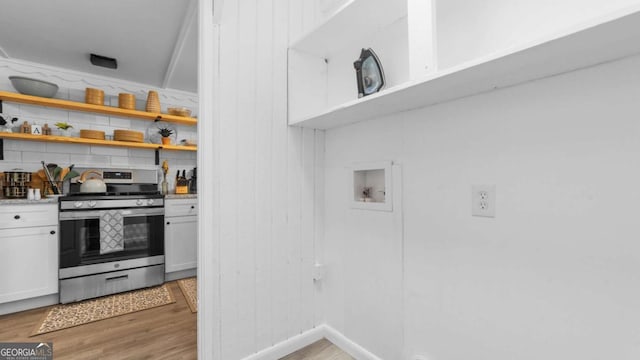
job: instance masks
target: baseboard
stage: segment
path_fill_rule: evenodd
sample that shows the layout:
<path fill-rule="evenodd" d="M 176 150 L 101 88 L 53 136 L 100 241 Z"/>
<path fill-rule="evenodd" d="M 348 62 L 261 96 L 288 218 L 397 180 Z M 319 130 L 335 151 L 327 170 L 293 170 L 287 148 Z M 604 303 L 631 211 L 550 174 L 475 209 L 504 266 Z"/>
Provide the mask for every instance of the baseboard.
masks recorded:
<path fill-rule="evenodd" d="M 324 325 L 312 329 L 277 344 L 245 358 L 242 360 L 276 360 L 281 358 L 324 338 Z"/>
<path fill-rule="evenodd" d="M 59 296 L 56 292 L 56 294 L 47 295 L 23 300 L 20 300 L 2 304 L 0 304 L 0 315 L 10 314 L 23 311 L 47 306 L 54 305 L 59 303 Z"/>
<path fill-rule="evenodd" d="M 193 268 L 195 269 L 190 269 L 172 272 L 169 273 L 165 273 L 165 281 L 167 282 L 185 278 L 194 277 L 196 276 L 197 272 L 197 268 Z"/>
<path fill-rule="evenodd" d="M 347 353 L 354 358 L 358 360 L 383 360 L 361 346 L 347 338 L 347 337 L 333 328 L 327 325 L 322 325 L 323 329 L 324 337 L 342 350 Z"/>
<path fill-rule="evenodd" d="M 316 327 L 301 334 L 286 340 L 243 359 L 241 360 L 277 360 L 318 341 L 325 338 L 357 360 L 383 360 L 352 341 L 330 326 L 324 324 Z"/>

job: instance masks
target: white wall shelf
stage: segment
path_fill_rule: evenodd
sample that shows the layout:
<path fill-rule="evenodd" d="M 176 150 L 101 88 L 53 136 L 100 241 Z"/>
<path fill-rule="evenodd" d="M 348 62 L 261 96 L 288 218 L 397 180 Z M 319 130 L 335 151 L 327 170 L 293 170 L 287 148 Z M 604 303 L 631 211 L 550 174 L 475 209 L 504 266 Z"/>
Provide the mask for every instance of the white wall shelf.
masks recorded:
<path fill-rule="evenodd" d="M 292 42 L 290 48 L 310 54 L 326 58 L 332 53 L 343 48 L 355 40 L 364 38 L 369 34 L 386 27 L 406 15 L 407 11 L 406 2 L 395 0 L 391 1 L 385 0 L 381 1 L 369 0 L 365 1 L 359 0 L 350 0 L 342 6 L 324 22 L 312 30 Z M 375 7 L 375 11 L 370 11 L 371 7 Z"/>
<path fill-rule="evenodd" d="M 290 114 L 289 125 L 321 129 L 326 129 L 358 122 L 419 108 L 498 89 L 612 61 L 640 53 L 640 5 L 609 14 L 551 36 L 486 56 L 442 71 L 438 71 L 419 80 L 413 80 L 364 98 L 350 101 L 319 111 L 313 115 L 296 118 Z"/>

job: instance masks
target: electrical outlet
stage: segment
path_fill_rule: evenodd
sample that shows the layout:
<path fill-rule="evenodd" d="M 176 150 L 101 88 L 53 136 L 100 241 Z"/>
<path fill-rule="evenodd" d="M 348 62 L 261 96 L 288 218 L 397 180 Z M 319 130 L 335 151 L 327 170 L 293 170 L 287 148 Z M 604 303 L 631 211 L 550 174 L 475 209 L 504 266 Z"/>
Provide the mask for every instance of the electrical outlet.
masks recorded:
<path fill-rule="evenodd" d="M 472 185 L 472 216 L 489 217 L 495 217 L 496 204 L 495 199 L 495 195 L 496 189 L 495 185 Z"/>

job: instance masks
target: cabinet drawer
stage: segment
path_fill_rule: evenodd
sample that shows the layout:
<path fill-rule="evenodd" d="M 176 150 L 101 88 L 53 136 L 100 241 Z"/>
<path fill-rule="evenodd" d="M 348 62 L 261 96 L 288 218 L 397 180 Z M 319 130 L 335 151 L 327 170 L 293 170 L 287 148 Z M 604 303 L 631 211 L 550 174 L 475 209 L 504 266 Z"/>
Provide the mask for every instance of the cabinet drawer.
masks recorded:
<path fill-rule="evenodd" d="M 58 225 L 58 208 L 57 204 L 39 204 L 35 205 L 27 204 L 25 205 L 14 205 L 0 206 L 0 228 L 15 228 L 39 226 Z"/>
<path fill-rule="evenodd" d="M 197 199 L 167 199 L 165 202 L 165 217 L 178 216 L 182 216 L 197 215 L 198 207 Z"/>

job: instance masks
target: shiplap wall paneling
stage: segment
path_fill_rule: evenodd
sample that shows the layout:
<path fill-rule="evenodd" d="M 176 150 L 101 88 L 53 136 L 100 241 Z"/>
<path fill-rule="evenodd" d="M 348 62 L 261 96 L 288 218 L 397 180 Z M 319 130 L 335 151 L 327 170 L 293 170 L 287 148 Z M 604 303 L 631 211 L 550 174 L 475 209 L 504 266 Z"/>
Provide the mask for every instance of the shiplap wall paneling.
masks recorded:
<path fill-rule="evenodd" d="M 220 83 L 221 91 L 219 126 L 221 136 L 219 149 L 220 153 L 220 189 L 219 193 L 220 211 L 219 215 L 220 268 L 221 328 L 220 339 L 214 339 L 221 342 L 221 359 L 240 359 L 239 337 L 247 337 L 248 333 L 241 334 L 238 324 L 237 255 L 237 233 L 238 211 L 237 195 L 238 191 L 237 182 L 238 178 L 237 155 L 238 126 L 237 117 L 237 100 L 239 92 L 237 74 L 241 70 L 237 69 L 238 55 L 238 11 L 237 6 L 227 0 L 224 4 L 222 21 L 220 27 Z"/>
<path fill-rule="evenodd" d="M 314 306 L 315 288 L 313 285 L 313 272 L 315 260 L 315 244 L 316 240 L 315 233 L 315 188 L 316 168 L 315 163 L 316 141 L 315 130 L 311 129 L 303 129 L 302 138 L 302 152 L 301 193 L 300 199 L 301 209 L 301 229 L 300 240 L 302 244 L 300 255 L 300 288 L 301 292 L 300 297 L 301 309 L 299 330 L 309 329 L 314 326 L 315 312 Z"/>
<path fill-rule="evenodd" d="M 255 205 L 256 181 L 255 168 L 257 161 L 255 150 L 256 140 L 256 105 L 260 100 L 256 95 L 256 81 L 260 81 L 257 70 L 261 65 L 256 49 L 258 33 L 257 22 L 257 0 L 246 1 L 238 1 L 238 53 L 237 64 L 238 68 L 237 83 L 239 90 L 237 100 L 237 164 L 237 191 L 238 213 L 236 250 L 237 260 L 237 291 L 238 297 L 237 326 L 245 336 L 240 336 L 237 340 L 241 356 L 245 355 L 247 350 L 256 349 L 256 291 L 257 285 L 255 280 L 256 272 L 256 242 L 263 239 L 256 239 L 256 216 L 265 216 L 265 214 L 255 214 Z"/>
<path fill-rule="evenodd" d="M 308 20 L 300 20 L 301 13 L 314 14 L 307 8 L 315 2 L 307 1 L 296 4 L 287 0 L 242 0 L 235 2 L 225 2 L 221 26 L 220 47 L 220 114 L 218 118 L 220 135 L 219 156 L 220 195 L 218 240 L 220 244 L 221 359 L 242 359 L 312 329 L 316 324 L 316 289 L 312 281 L 317 223 L 322 220 L 315 203 L 316 178 L 322 176 L 322 165 L 317 163 L 315 130 L 287 127 L 287 48 L 292 24 L 299 28 Z"/>
<path fill-rule="evenodd" d="M 313 264 L 314 268 L 316 263 L 321 266 L 326 270 L 324 251 L 325 228 L 324 224 L 325 208 L 325 190 L 324 169 L 325 163 L 324 159 L 325 155 L 325 131 L 315 131 L 315 155 L 314 170 L 315 174 L 314 195 L 314 252 L 315 260 Z M 314 301 L 314 320 L 315 325 L 326 323 L 325 316 L 325 300 L 323 284 L 326 280 L 323 278 L 314 283 L 316 294 Z"/>
<path fill-rule="evenodd" d="M 271 292 L 274 284 L 271 253 L 273 238 L 273 220 L 272 211 L 273 197 L 272 160 L 273 156 L 272 137 L 273 132 L 271 119 L 274 115 L 273 91 L 274 81 L 274 20 L 272 16 L 263 16 L 259 14 L 273 14 L 275 7 L 272 0 L 257 1 L 257 33 L 256 50 L 262 60 L 256 63 L 256 70 L 257 80 L 255 86 L 256 95 L 255 126 L 255 157 L 259 160 L 255 161 L 255 201 L 256 237 L 255 247 L 256 261 L 256 299 L 260 299 L 256 303 L 256 349 L 264 349 L 272 346 L 272 299 Z"/>
<path fill-rule="evenodd" d="M 288 339 L 288 297 L 286 276 L 287 272 L 287 256 L 286 249 L 288 240 L 287 223 L 287 162 L 287 153 L 288 149 L 286 124 L 275 119 L 286 117 L 286 89 L 277 83 L 286 77 L 286 54 L 283 50 L 288 42 L 288 27 L 279 25 L 288 24 L 289 14 L 288 2 L 280 0 L 274 0 L 273 74 L 273 90 L 272 138 L 271 178 L 272 182 L 272 214 L 273 228 L 272 247 L 270 252 L 272 264 L 272 287 L 271 291 L 272 330 L 271 343 L 275 344 Z M 279 324 L 277 327 L 272 324 Z"/>

